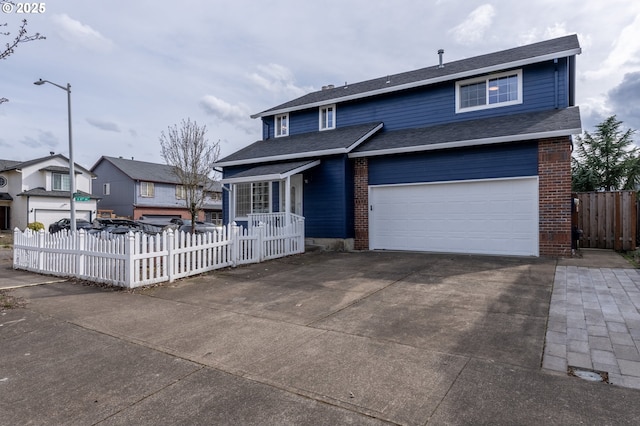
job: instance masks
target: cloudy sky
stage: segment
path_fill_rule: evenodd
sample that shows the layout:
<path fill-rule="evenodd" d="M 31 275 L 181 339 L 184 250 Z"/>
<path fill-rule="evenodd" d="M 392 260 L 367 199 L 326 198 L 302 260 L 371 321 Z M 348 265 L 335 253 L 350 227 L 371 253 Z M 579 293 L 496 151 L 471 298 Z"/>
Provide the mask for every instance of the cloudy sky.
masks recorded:
<path fill-rule="evenodd" d="M 437 49 L 444 48 L 447 62 L 569 34 L 577 33 L 584 53 L 578 56 L 577 104 L 581 106 L 583 127 L 590 131 L 607 116 L 615 114 L 629 127 L 640 130 L 640 3 L 636 0 L 531 0 L 524 2 L 509 0 L 481 1 L 457 0 L 290 0 L 250 1 L 189 0 L 175 1 L 85 0 L 44 1 L 45 12 L 40 14 L 0 13 L 0 32 L 16 30 L 22 18 L 28 19 L 28 32 L 45 34 L 46 40 L 21 44 L 9 58 L 0 62 L 0 96 L 11 100 L 0 105 L 0 159 L 26 160 L 47 155 L 51 151 L 68 155 L 66 92 L 51 85 L 34 86 L 39 77 L 64 86 L 71 83 L 74 151 L 75 162 L 89 168 L 104 154 L 162 163 L 158 140 L 160 132 L 188 117 L 208 127 L 208 140 L 220 141 L 223 157 L 259 139 L 261 122 L 248 116 L 327 85 L 360 81 L 438 64 Z M 0 35 L 2 48 L 10 39 Z M 640 132 L 634 137 L 640 144 Z"/>

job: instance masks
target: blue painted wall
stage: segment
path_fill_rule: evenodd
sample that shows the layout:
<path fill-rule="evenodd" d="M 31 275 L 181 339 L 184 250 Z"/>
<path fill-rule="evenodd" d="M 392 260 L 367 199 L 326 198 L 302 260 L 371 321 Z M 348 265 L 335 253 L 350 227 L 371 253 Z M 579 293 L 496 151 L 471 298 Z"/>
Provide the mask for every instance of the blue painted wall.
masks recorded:
<path fill-rule="evenodd" d="M 523 104 L 492 108 L 484 110 L 455 114 L 455 81 L 405 91 L 398 93 L 367 98 L 338 104 L 336 108 L 336 123 L 338 127 L 382 121 L 386 130 L 396 130 L 501 115 L 569 107 L 569 72 L 566 59 L 554 60 L 523 67 Z M 318 131 L 318 107 L 290 113 L 289 134 L 292 135 Z M 263 128 L 269 130 L 268 137 L 273 138 L 273 117 L 265 117 L 263 122 L 271 124 Z"/>
<path fill-rule="evenodd" d="M 408 155 L 401 155 L 369 158 L 369 185 L 374 185 L 462 180 L 500 178 L 537 175 L 537 142 L 532 142 L 505 144 L 427 152 Z"/>
<path fill-rule="evenodd" d="M 320 165 L 304 172 L 303 177 L 303 215 L 305 219 L 305 232 L 307 237 L 324 238 L 353 238 L 354 209 L 353 202 L 353 173 L 352 162 L 345 156 L 323 158 Z M 272 211 L 276 212 L 280 210 L 280 193 L 279 182 L 272 182 Z M 223 221 L 226 225 L 231 220 L 228 216 L 229 192 L 223 189 Z M 229 178 L 247 168 L 243 167 L 230 168 L 226 167 L 224 171 L 224 177 Z"/>
<path fill-rule="evenodd" d="M 353 225 L 354 216 L 353 195 L 353 173 L 352 162 L 345 156 L 336 156 L 338 157 L 323 158 L 320 165 L 309 170 L 304 173 L 305 180 L 303 198 L 303 206 L 305 221 L 305 232 L 307 237 L 324 238 L 353 238 L 354 234 Z"/>

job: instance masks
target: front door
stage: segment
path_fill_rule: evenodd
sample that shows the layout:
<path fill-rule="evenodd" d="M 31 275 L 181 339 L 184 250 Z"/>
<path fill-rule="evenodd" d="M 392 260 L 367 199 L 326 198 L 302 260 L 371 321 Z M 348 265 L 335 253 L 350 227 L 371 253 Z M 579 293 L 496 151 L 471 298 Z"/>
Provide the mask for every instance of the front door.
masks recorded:
<path fill-rule="evenodd" d="M 303 174 L 297 174 L 290 177 L 290 192 L 289 192 L 291 207 L 290 212 L 294 214 L 302 216 L 303 214 Z M 285 199 L 284 195 L 286 188 L 286 181 L 283 181 L 281 185 L 281 194 L 283 194 L 281 198 L 281 211 L 285 211 Z"/>

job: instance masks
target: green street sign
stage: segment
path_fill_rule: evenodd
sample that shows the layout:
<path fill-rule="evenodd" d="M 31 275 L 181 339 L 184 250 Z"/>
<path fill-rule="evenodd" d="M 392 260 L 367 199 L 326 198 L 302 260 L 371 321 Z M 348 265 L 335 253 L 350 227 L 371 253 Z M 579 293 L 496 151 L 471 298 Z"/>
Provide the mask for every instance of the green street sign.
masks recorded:
<path fill-rule="evenodd" d="M 76 195 L 74 193 L 74 197 L 75 201 L 90 201 L 90 197 L 86 196 L 78 195 L 80 194 Z"/>

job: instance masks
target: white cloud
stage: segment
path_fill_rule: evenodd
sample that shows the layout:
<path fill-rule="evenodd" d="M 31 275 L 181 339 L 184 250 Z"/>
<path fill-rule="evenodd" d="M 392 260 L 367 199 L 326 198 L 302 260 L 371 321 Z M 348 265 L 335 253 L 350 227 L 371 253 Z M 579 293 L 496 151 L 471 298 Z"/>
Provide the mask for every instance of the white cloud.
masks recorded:
<path fill-rule="evenodd" d="M 86 121 L 91 125 L 97 128 L 102 130 L 116 132 L 120 133 L 120 129 L 119 127 L 116 123 L 108 121 L 97 119 L 91 118 L 87 118 Z"/>
<path fill-rule="evenodd" d="M 564 36 L 570 34 L 571 32 L 567 30 L 565 22 L 557 22 L 552 25 L 542 29 L 534 27 L 524 33 L 520 38 L 520 44 L 524 45 L 541 41 Z M 584 46 L 581 39 L 582 48 Z"/>
<path fill-rule="evenodd" d="M 455 27 L 449 30 L 449 33 L 458 43 L 463 44 L 474 43 L 482 40 L 487 29 L 491 27 L 495 13 L 495 8 L 489 4 L 480 6 L 470 13 L 464 21 Z"/>
<path fill-rule="evenodd" d="M 625 72 L 634 71 L 640 69 L 640 63 L 637 59 L 640 54 L 640 14 L 638 14 L 632 23 L 622 29 L 617 39 L 613 42 L 612 47 L 606 59 L 602 64 L 598 64 L 597 69 L 589 70 L 585 72 L 586 79 L 596 79 L 614 75 L 618 76 L 617 81 L 621 79 Z"/>
<path fill-rule="evenodd" d="M 269 92 L 280 95 L 287 98 L 293 98 L 301 96 L 309 92 L 315 90 L 311 87 L 300 87 L 295 84 L 295 79 L 292 72 L 287 68 L 281 65 L 272 63 L 267 65 L 257 65 L 257 72 L 249 74 L 249 79 L 262 88 Z"/>
<path fill-rule="evenodd" d="M 207 114 L 215 117 L 222 121 L 230 124 L 248 133 L 255 131 L 253 122 L 250 122 L 250 112 L 247 106 L 240 104 L 234 105 L 212 95 L 206 95 L 200 100 L 200 105 Z"/>
<path fill-rule="evenodd" d="M 108 39 L 88 25 L 82 23 L 72 18 L 65 14 L 57 14 L 52 17 L 58 35 L 63 39 L 69 43 L 86 49 L 99 51 L 104 53 L 110 51 L 114 45 L 112 41 Z"/>

